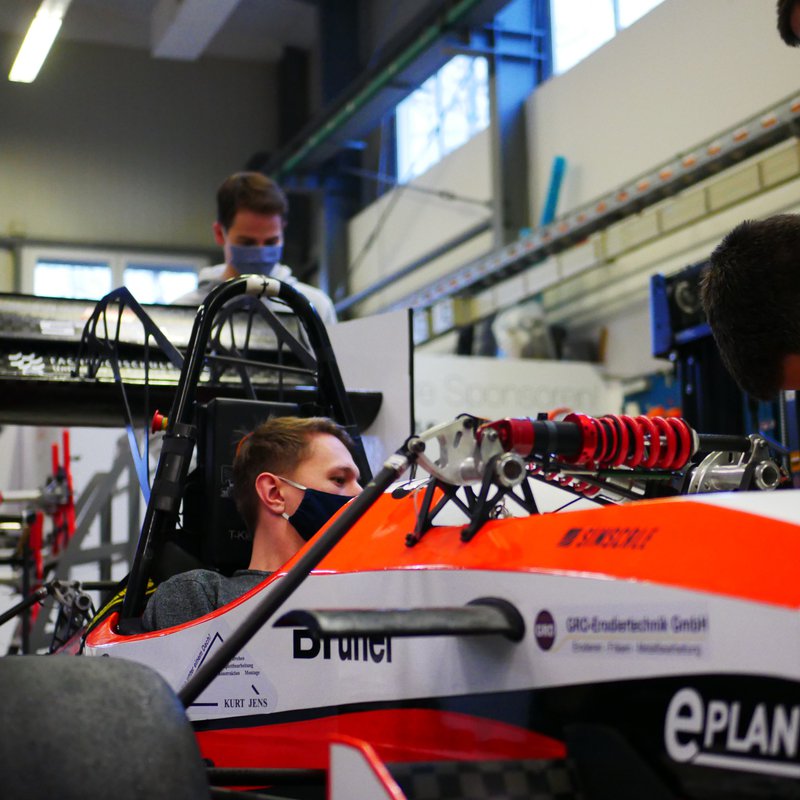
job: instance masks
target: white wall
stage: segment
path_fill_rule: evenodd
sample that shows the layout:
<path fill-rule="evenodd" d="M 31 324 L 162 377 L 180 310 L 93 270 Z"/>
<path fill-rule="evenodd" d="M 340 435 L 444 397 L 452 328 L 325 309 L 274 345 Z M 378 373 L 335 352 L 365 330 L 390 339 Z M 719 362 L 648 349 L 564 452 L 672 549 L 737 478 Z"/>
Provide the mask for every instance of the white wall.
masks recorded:
<path fill-rule="evenodd" d="M 84 242 L 100 241 L 214 248 L 209 224 L 213 221 L 215 189 L 226 175 L 240 168 L 255 151 L 268 149 L 276 143 L 274 67 L 262 64 L 209 59 L 191 63 L 153 60 L 146 51 L 64 42 L 55 48 L 34 84 L 18 84 L 0 80 L 0 235 Z M 6 73 L 14 56 L 15 41 L 3 36 L 0 40 L 0 66 Z"/>
<path fill-rule="evenodd" d="M 413 187 L 394 189 L 354 217 L 349 226 L 350 265 L 356 263 L 349 273 L 350 293 L 355 293 L 392 274 L 447 241 L 491 217 L 491 211 L 485 206 L 453 200 L 415 191 Z M 414 181 L 412 185 L 431 191 L 449 191 L 459 196 L 483 202 L 491 202 L 492 190 L 490 165 L 489 134 L 487 129 L 459 148 Z M 359 307 L 359 314 L 368 313 L 434 280 L 438 276 L 488 252 L 492 245 L 492 233 L 487 232 L 462 245 L 457 251 L 442 257 L 400 280 Z M 379 225 L 379 232 L 360 260 L 360 255 Z"/>
<path fill-rule="evenodd" d="M 544 199 L 553 157 L 563 154 L 568 162 L 558 213 L 568 212 L 707 139 L 800 90 L 800 59 L 797 51 L 784 45 L 777 35 L 774 0 L 667 0 L 568 72 L 545 83 L 527 100 L 527 114 L 530 172 L 528 179 L 535 220 Z"/>

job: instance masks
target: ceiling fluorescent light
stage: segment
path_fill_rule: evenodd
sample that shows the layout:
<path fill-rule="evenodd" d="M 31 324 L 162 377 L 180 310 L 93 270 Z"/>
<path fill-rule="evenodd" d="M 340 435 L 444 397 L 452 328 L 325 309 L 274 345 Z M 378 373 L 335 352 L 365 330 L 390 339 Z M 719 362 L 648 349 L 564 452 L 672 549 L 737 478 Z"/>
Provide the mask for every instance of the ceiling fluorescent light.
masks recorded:
<path fill-rule="evenodd" d="M 35 79 L 44 61 L 61 26 L 63 17 L 72 0 L 43 0 L 30 26 L 9 74 L 10 81 L 29 83 Z"/>

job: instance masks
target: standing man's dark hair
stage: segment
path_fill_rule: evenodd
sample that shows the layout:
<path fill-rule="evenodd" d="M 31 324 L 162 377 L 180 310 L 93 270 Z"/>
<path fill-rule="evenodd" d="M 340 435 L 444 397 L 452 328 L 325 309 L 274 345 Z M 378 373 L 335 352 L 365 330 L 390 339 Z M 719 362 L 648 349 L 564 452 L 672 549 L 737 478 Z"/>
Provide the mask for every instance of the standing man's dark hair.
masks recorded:
<path fill-rule="evenodd" d="M 255 172 L 237 172 L 223 181 L 217 192 L 217 220 L 227 231 L 232 225 L 237 211 L 244 209 L 266 215 L 279 215 L 286 225 L 289 210 L 287 198 L 281 188 L 273 181 L 261 173 Z"/>
<path fill-rule="evenodd" d="M 800 215 L 786 214 L 759 220 L 742 222 L 725 237 L 712 254 L 701 283 L 701 297 L 706 314 L 724 363 L 739 385 L 756 399 L 770 399 L 782 388 L 800 388 L 795 371 L 800 365 Z"/>
<path fill-rule="evenodd" d="M 796 46 L 800 45 L 800 0 L 778 0 L 777 5 L 777 25 L 780 36 L 787 45 L 792 46 Z"/>

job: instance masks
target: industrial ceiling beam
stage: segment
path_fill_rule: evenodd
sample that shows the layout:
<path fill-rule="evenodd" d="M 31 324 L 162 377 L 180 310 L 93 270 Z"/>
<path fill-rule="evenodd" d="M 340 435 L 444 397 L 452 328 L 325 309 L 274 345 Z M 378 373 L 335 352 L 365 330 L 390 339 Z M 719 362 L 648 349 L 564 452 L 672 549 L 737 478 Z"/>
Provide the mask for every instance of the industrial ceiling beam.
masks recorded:
<path fill-rule="evenodd" d="M 199 58 L 239 4 L 240 0 L 159 0 L 151 16 L 151 50 L 154 57 L 191 61 Z"/>
<path fill-rule="evenodd" d="M 383 58 L 366 72 L 290 142 L 273 156 L 264 170 L 281 182 L 299 173 L 312 172 L 333 156 L 374 128 L 384 114 L 417 87 L 451 57 L 448 47 L 448 37 L 453 37 L 457 31 L 487 25 L 509 0 L 441 0 L 431 4 L 401 32 L 383 48 Z"/>

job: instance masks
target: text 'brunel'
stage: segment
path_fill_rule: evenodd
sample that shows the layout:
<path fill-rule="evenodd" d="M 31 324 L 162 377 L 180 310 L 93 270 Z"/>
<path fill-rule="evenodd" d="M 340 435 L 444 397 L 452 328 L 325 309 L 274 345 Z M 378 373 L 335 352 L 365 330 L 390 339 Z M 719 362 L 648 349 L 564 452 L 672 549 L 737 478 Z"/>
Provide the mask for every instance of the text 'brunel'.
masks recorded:
<path fill-rule="evenodd" d="M 376 663 L 392 663 L 392 641 L 390 636 L 346 636 L 321 639 L 304 630 L 295 630 L 293 641 L 293 658 L 298 659 L 311 659 L 320 657 L 326 660 L 353 661 L 368 661 Z"/>

